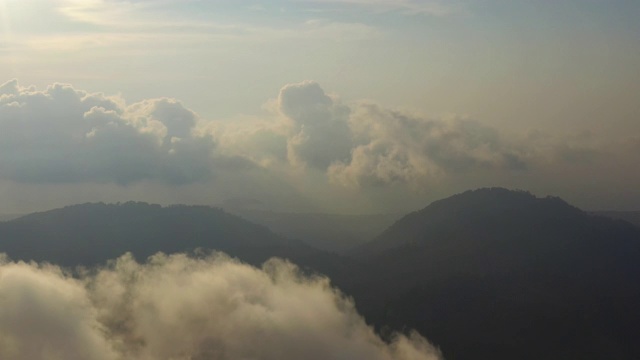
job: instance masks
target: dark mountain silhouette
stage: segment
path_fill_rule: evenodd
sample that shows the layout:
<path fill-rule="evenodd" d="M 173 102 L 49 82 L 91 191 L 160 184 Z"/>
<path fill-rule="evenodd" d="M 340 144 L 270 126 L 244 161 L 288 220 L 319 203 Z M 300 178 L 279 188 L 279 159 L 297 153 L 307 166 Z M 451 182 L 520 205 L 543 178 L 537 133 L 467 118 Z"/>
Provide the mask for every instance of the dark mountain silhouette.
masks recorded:
<path fill-rule="evenodd" d="M 100 265 L 129 251 L 140 261 L 158 252 L 170 253 L 194 251 L 198 249 L 222 251 L 256 266 L 273 256 L 286 258 L 300 265 L 335 277 L 342 278 L 344 260 L 334 255 L 317 250 L 297 240 L 290 240 L 275 234 L 265 227 L 227 213 L 220 209 L 203 206 L 190 206 L 178 205 L 166 207 L 137 202 L 130 202 L 121 204 L 92 203 L 72 206 L 28 215 L 0 224 L 0 252 L 6 252 L 13 260 L 44 261 L 68 267 Z"/>
<path fill-rule="evenodd" d="M 640 359 L 637 331 L 640 325 L 640 230 L 626 222 L 588 214 L 555 197 L 537 198 L 527 192 L 493 188 L 466 192 L 434 203 L 401 219 L 374 240 L 352 251 L 352 255 L 369 265 L 369 275 L 351 289 L 361 309 L 370 320 L 380 327 L 414 328 L 442 347 L 446 359 Z"/>
<path fill-rule="evenodd" d="M 351 258 L 330 254 L 275 234 L 266 228 L 215 208 L 199 206 L 177 206 L 163 207 L 141 203 L 77 205 L 26 216 L 0 224 L 0 250 L 14 259 L 46 261 L 66 266 L 101 264 L 130 251 L 140 260 L 159 251 L 167 253 L 191 251 L 199 248 L 221 250 L 251 264 L 259 264 L 273 256 L 286 258 L 306 269 L 327 274 L 337 286 L 354 298 L 358 309 L 383 334 L 414 328 L 441 347 L 446 359 L 640 359 L 640 344 L 636 341 L 640 318 L 640 229 L 625 221 L 588 214 L 555 197 L 538 198 L 526 192 L 501 189 L 481 189 L 452 196 L 402 218 L 373 240 L 351 251 Z"/>
<path fill-rule="evenodd" d="M 591 214 L 617 219 L 624 220 L 635 225 L 640 227 L 640 211 L 592 211 Z"/>

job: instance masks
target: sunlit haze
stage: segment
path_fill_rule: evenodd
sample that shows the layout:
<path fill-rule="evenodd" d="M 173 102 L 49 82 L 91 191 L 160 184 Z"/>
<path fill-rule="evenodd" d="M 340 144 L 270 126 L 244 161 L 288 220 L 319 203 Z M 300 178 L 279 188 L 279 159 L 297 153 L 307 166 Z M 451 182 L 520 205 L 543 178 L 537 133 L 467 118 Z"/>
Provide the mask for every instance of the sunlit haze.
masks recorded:
<path fill-rule="evenodd" d="M 582 208 L 627 210 L 640 208 L 640 5 L 635 1 L 545 1 L 281 0 L 268 2 L 175 0 L 0 0 L 0 113 L 0 214 L 18 214 L 81 202 L 142 200 L 150 202 L 248 206 L 281 211 L 348 213 L 376 213 L 414 210 L 445 196 L 471 188 L 494 186 L 525 189 L 539 195 L 555 194 Z"/>

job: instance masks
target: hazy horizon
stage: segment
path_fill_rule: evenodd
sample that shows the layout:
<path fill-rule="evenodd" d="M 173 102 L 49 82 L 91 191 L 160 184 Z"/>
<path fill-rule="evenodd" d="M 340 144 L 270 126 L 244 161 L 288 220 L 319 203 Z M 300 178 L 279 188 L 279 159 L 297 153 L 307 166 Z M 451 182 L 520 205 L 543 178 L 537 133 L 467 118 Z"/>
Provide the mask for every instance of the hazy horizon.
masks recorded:
<path fill-rule="evenodd" d="M 539 196 L 555 195 L 585 210 L 639 210 L 640 89 L 640 4 L 631 1 L 587 2 L 575 0 L 552 2 L 337 0 L 274 1 L 267 4 L 241 1 L 1 0 L 0 5 L 0 177 L 0 214 L 20 214 L 84 202 L 137 200 L 165 204 L 247 204 L 260 209 L 291 212 L 356 213 L 408 212 L 467 189 L 496 186 L 528 190 Z"/>

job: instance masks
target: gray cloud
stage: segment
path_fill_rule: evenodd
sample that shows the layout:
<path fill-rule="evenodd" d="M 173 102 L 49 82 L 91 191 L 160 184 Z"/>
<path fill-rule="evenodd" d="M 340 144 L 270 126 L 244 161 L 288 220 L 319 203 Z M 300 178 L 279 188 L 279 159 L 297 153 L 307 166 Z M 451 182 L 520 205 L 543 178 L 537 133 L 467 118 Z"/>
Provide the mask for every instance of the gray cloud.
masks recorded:
<path fill-rule="evenodd" d="M 18 83 L 16 79 L 13 79 L 1 85 L 0 86 L 0 96 L 5 95 L 15 95 L 19 93 Z"/>
<path fill-rule="evenodd" d="M 228 156 L 240 156 L 265 167 L 278 163 L 287 163 L 287 135 L 291 126 L 280 119 L 267 119 L 251 117 L 222 121 L 201 122 L 197 128 L 198 133 L 211 135 L 216 141 L 218 153 Z"/>
<path fill-rule="evenodd" d="M 456 118 L 446 119 L 427 119 L 381 108 L 375 104 L 361 103 L 346 105 L 328 94 L 315 82 L 306 81 L 298 84 L 290 84 L 283 87 L 273 107 L 276 117 L 272 122 L 248 122 L 231 126 L 217 133 L 223 147 L 230 146 L 238 154 L 248 157 L 265 166 L 272 166 L 274 161 L 285 162 L 295 167 L 308 166 L 325 174 L 332 183 L 355 187 L 397 184 L 408 184 L 419 187 L 443 176 L 464 173 L 476 169 L 524 170 L 527 166 L 526 161 L 517 148 L 501 138 L 497 130 L 476 121 Z"/>
<path fill-rule="evenodd" d="M 69 85 L 55 84 L 42 91 L 21 87 L 14 79 L 0 86 L 0 177 L 22 183 L 73 183 L 88 182 L 126 184 L 141 181 L 158 181 L 170 184 L 186 184 L 208 179 L 214 171 L 247 173 L 252 165 L 267 169 L 285 181 L 309 170 L 309 176 L 325 175 L 323 181 L 348 187 L 378 187 L 401 184 L 420 189 L 443 179 L 464 176 L 473 172 L 514 173 L 562 163 L 591 163 L 603 157 L 602 144 L 597 144 L 589 132 L 561 138 L 535 133 L 519 140 L 504 137 L 494 128 L 473 120 L 455 117 L 433 119 L 386 109 L 371 103 L 345 103 L 326 93 L 317 83 L 309 81 L 284 86 L 271 105 L 271 119 L 250 119 L 228 123 L 204 121 L 176 100 L 163 98 L 144 100 L 130 105 L 120 98 L 78 90 Z"/>
<path fill-rule="evenodd" d="M 607 138 L 602 134 L 576 129 L 572 135 L 539 130 L 524 134 L 504 133 L 486 123 L 459 116 L 432 117 L 387 109 L 372 103 L 344 101 L 324 91 L 317 83 L 309 81 L 284 86 L 277 97 L 265 104 L 266 113 L 259 116 L 240 115 L 224 121 L 205 121 L 178 101 L 171 99 L 148 99 L 130 105 L 119 97 L 81 91 L 69 85 L 55 84 L 43 90 L 22 87 L 13 80 L 0 85 L 0 190 L 14 198 L 12 204 L 5 203 L 6 212 L 15 212 L 17 207 L 34 210 L 76 202 L 138 199 L 153 202 L 220 203 L 230 198 L 248 198 L 260 200 L 266 208 L 285 210 L 369 212 L 412 209 L 443 196 L 479 186 L 500 186 L 530 189 L 542 195 L 554 193 L 584 207 L 616 207 L 594 203 L 583 193 L 618 193 L 616 203 L 633 208 L 639 195 L 629 196 L 640 177 L 637 165 L 638 135 L 630 133 L 628 138 Z M 44 204 L 45 199 L 55 198 L 55 202 Z M 77 191 L 80 186 L 92 190 Z"/>
<path fill-rule="evenodd" d="M 5 258 L 0 266 L 0 357 L 4 359 L 68 359 L 99 360 L 224 359 L 381 359 L 396 360 L 439 359 L 439 353 L 419 335 L 398 335 L 392 344 L 383 343 L 356 312 L 351 301 L 332 288 L 326 278 L 302 276 L 294 265 L 278 260 L 271 260 L 258 269 L 220 255 L 199 259 L 190 258 L 184 255 L 157 255 L 144 264 L 137 263 L 129 256 L 122 257 L 104 269 L 86 272 L 78 278 L 73 278 L 55 266 L 8 262 Z"/>
<path fill-rule="evenodd" d="M 200 131 L 213 134 L 220 146 L 218 150 L 223 153 L 246 157 L 266 167 L 271 167 L 275 164 L 284 164 L 299 168 L 308 168 L 324 172 L 335 161 L 349 161 L 353 144 L 349 121 L 350 108 L 329 95 L 315 82 L 306 81 L 301 83 L 285 85 L 280 91 L 278 98 L 269 103 L 269 109 L 273 117 L 269 119 L 238 119 L 223 124 L 219 123 L 208 124 Z"/>
<path fill-rule="evenodd" d="M 496 169 L 519 170 L 526 168 L 526 164 L 518 150 L 503 139 L 495 129 L 475 121 L 453 117 L 442 119 L 427 119 L 381 108 L 373 104 L 358 104 L 349 120 L 352 133 L 357 142 L 352 150 L 352 159 L 348 162 L 334 162 L 327 173 L 333 181 L 347 185 L 381 185 L 399 182 L 419 186 L 426 184 L 435 178 L 463 173 L 478 169 Z"/>
<path fill-rule="evenodd" d="M 583 166 L 602 167 L 605 160 L 612 157 L 628 162 L 632 152 L 629 145 L 624 149 L 589 132 L 576 130 L 576 134 L 562 135 L 533 131 L 528 134 L 503 134 L 497 129 L 479 121 L 453 115 L 435 118 L 386 109 L 372 103 L 358 102 L 346 104 L 334 96 L 328 95 L 316 82 L 307 82 L 287 85 L 281 89 L 278 98 L 270 103 L 271 118 L 249 119 L 217 127 L 212 133 L 220 145 L 218 151 L 247 158 L 266 169 L 300 179 L 299 169 L 312 170 L 304 181 L 308 184 L 318 184 L 321 176 L 326 183 L 348 188 L 369 189 L 367 196 L 377 196 L 371 191 L 380 191 L 384 188 L 391 189 L 393 194 L 423 192 L 445 183 L 454 184 L 456 188 L 445 191 L 443 195 L 475 186 L 514 186 L 528 188 L 539 183 L 542 173 L 547 183 L 568 181 L 573 175 L 548 176 L 559 170 Z M 319 192 L 317 186 L 307 191 Z"/>
<path fill-rule="evenodd" d="M 532 130 L 527 136 L 526 143 L 530 151 L 535 151 L 535 160 L 539 162 L 556 163 L 566 165 L 595 164 L 596 162 L 612 155 L 611 153 L 622 150 L 619 145 L 605 143 L 590 131 L 584 131 L 578 132 L 569 136 L 560 136 L 547 133 L 537 130 Z"/>
<path fill-rule="evenodd" d="M 350 109 L 328 96 L 316 82 L 304 82 L 297 84 L 289 84 L 281 89 L 278 99 L 279 110 L 291 123 L 291 132 L 287 144 L 289 161 L 295 164 L 303 163 L 318 169 L 325 170 L 335 161 L 349 161 L 352 144 L 348 121 Z"/>
<path fill-rule="evenodd" d="M 210 137 L 193 136 L 192 132 L 198 117 L 177 101 L 169 99 L 154 99 L 128 105 L 118 98 L 88 93 L 63 84 L 54 84 L 43 91 L 19 87 L 15 79 L 0 86 L 0 164 L 0 176 L 10 180 L 39 183 L 74 182 L 113 182 L 125 184 L 141 180 L 158 180 L 170 183 L 186 183 L 206 178 L 211 170 L 211 153 L 215 145 Z"/>

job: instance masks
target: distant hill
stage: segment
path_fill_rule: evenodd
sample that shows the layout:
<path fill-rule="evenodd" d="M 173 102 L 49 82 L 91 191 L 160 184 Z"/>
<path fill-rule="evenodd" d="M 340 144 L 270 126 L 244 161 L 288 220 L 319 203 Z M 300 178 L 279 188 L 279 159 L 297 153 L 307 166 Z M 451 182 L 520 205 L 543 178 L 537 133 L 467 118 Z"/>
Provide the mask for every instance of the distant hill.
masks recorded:
<path fill-rule="evenodd" d="M 465 192 L 436 202 L 399 220 L 374 240 L 355 249 L 351 255 L 369 265 L 369 273 L 352 291 L 363 312 L 377 325 L 395 328 L 415 328 L 442 348 L 447 359 L 619 359 L 640 359 L 640 346 L 636 336 L 640 323 L 640 230 L 627 222 L 588 214 L 555 197 L 538 198 L 526 192 L 492 188 Z"/>
<path fill-rule="evenodd" d="M 67 266 L 100 264 L 130 251 L 140 260 L 159 251 L 167 253 L 192 251 L 199 248 L 220 250 L 252 264 L 259 264 L 273 256 L 289 259 L 304 269 L 324 273 L 346 293 L 354 298 L 359 311 L 383 334 L 415 328 L 441 348 L 447 360 L 474 359 L 510 360 L 547 359 L 640 359 L 640 343 L 636 340 L 640 321 L 640 229 L 625 221 L 586 213 L 555 197 L 538 198 L 526 192 L 494 188 L 470 191 L 435 202 L 421 210 L 404 216 L 372 240 L 353 249 L 349 258 L 318 250 L 300 241 L 277 235 L 264 226 L 255 224 L 217 208 L 181 205 L 165 207 L 143 203 L 107 204 L 82 204 L 29 215 L 0 223 L 0 250 L 14 259 L 46 261 Z M 319 219 L 317 231 L 335 219 Z"/>
<path fill-rule="evenodd" d="M 5 252 L 13 259 L 43 261 L 71 267 L 79 265 L 92 266 L 120 256 L 129 251 L 140 261 L 158 252 L 172 253 L 193 251 L 197 249 L 222 251 L 256 265 L 274 256 L 287 258 L 298 264 L 330 275 L 339 277 L 344 261 L 336 256 L 315 249 L 299 241 L 285 238 L 275 234 L 266 227 L 252 223 L 237 216 L 229 214 L 220 209 L 203 206 L 190 206 L 178 205 L 165 207 L 139 202 L 130 202 L 122 204 L 91 203 L 71 206 L 28 215 L 9 221 L 0 223 L 0 252 Z"/>
<path fill-rule="evenodd" d="M 403 215 L 401 214 L 344 215 L 336 214 L 310 213 L 287 213 L 262 210 L 230 209 L 229 211 L 242 217 L 252 222 L 266 226 L 274 232 L 288 238 L 299 239 L 316 248 L 327 251 L 338 253 L 343 253 L 350 249 L 369 241 L 379 234 Z"/>
<path fill-rule="evenodd" d="M 591 214 L 596 215 L 608 217 L 610 218 L 624 220 L 633 224 L 640 227 L 640 211 L 592 211 Z"/>

